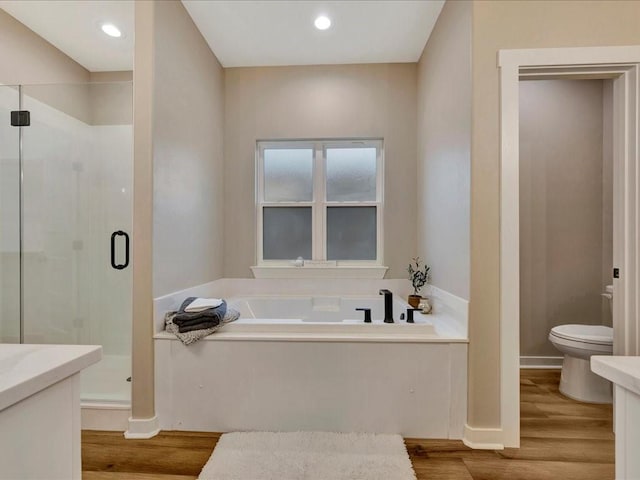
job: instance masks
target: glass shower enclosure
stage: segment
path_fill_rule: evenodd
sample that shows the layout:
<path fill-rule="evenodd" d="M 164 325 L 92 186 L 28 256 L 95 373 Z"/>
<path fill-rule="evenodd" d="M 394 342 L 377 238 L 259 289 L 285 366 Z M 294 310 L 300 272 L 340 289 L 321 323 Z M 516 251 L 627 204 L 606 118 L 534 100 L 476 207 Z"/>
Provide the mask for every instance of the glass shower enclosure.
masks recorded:
<path fill-rule="evenodd" d="M 84 402 L 130 404 L 132 279 L 129 254 L 132 223 L 132 172 L 133 146 L 131 82 L 112 83 L 0 86 L 0 343 L 65 344 L 95 344 L 103 346 L 103 360 L 83 372 L 81 378 L 81 397 Z"/>

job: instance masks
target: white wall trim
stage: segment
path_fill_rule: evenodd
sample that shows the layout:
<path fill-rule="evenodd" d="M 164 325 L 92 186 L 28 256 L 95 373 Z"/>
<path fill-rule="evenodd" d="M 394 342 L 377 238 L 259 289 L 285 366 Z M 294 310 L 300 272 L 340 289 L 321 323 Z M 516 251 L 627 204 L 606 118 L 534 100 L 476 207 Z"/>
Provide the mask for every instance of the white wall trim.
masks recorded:
<path fill-rule="evenodd" d="M 520 356 L 520 369 L 561 369 L 563 361 L 563 356 Z"/>
<path fill-rule="evenodd" d="M 129 425 L 129 419 L 131 415 L 131 409 L 130 405 L 98 404 L 91 403 L 89 404 L 82 404 L 81 409 L 81 429 L 86 430 L 117 431 L 125 432 Z"/>
<path fill-rule="evenodd" d="M 639 112 L 640 108 L 640 58 L 636 58 L 635 64 L 627 69 L 613 84 L 614 96 L 613 104 L 614 116 L 613 141 L 614 151 L 613 159 L 614 163 L 614 205 L 613 266 L 620 268 L 620 278 L 613 279 L 614 299 L 613 303 L 614 355 L 640 355 L 640 349 L 639 288 L 640 276 L 639 266 L 640 250 L 640 241 L 638 233 L 640 229 L 640 194 Z"/>
<path fill-rule="evenodd" d="M 279 279 L 283 278 L 302 279 L 344 278 L 353 279 L 383 279 L 389 267 L 384 266 L 306 266 L 301 267 L 289 266 L 270 266 L 262 265 L 250 267 L 256 279 Z"/>
<path fill-rule="evenodd" d="M 505 446 L 518 448 L 520 439 L 519 386 L 519 194 L 519 79 L 525 69 L 532 73 L 536 67 L 551 70 L 559 77 L 577 70 L 606 67 L 602 72 L 603 78 L 611 78 L 613 74 L 623 77 L 637 70 L 640 63 L 640 46 L 620 46 L 616 47 L 590 47 L 502 50 L 498 51 L 498 65 L 500 69 L 500 124 L 501 142 L 500 229 L 500 351 L 500 398 L 502 441 Z M 635 129 L 629 139 L 629 129 L 625 130 L 626 136 L 622 141 L 637 142 L 637 123 L 638 83 L 637 78 L 625 91 L 627 98 L 635 101 L 635 114 L 627 112 L 622 124 L 629 124 Z M 625 165 L 633 167 L 630 173 L 635 173 L 638 153 L 636 146 L 625 150 Z M 635 276 L 636 270 L 628 261 L 615 264 L 624 266 L 628 276 Z M 630 237 L 625 244 L 627 251 L 638 251 L 637 237 L 632 243 Z M 625 207 L 633 211 L 635 200 L 627 194 Z M 632 235 L 636 232 L 635 220 L 630 215 L 625 218 L 633 223 Z M 630 175 L 629 183 L 637 181 L 637 175 Z M 616 315 L 616 307 L 614 303 L 614 326 Z M 630 304 L 625 311 L 632 309 Z M 616 292 L 623 290 L 616 287 Z"/>
<path fill-rule="evenodd" d="M 147 439 L 155 436 L 160 432 L 158 415 L 154 415 L 153 417 L 145 419 L 135 419 L 131 417 L 129 419 L 129 426 L 128 430 L 124 432 L 124 437 L 127 439 Z"/>
<path fill-rule="evenodd" d="M 506 49 L 498 51 L 498 66 L 502 68 L 507 67 L 545 67 L 568 66 L 586 66 L 637 63 L 640 52 L 640 46 L 636 45 L 628 45 L 630 46 L 598 47 L 541 48 L 535 49 Z"/>
<path fill-rule="evenodd" d="M 501 67 L 501 141 L 501 158 L 500 273 L 501 296 L 500 301 L 500 399 L 501 423 L 504 437 L 501 441 L 506 445 L 512 447 L 519 447 L 520 437 L 519 349 L 519 311 L 520 307 L 519 288 L 519 141 L 519 68 L 516 64 Z M 508 157 L 512 161 L 505 161 Z"/>
<path fill-rule="evenodd" d="M 465 423 L 464 430 L 463 443 L 467 446 L 474 449 L 497 450 L 503 450 L 505 446 L 504 446 L 503 441 L 504 433 L 502 429 L 494 428 L 474 428 Z"/>

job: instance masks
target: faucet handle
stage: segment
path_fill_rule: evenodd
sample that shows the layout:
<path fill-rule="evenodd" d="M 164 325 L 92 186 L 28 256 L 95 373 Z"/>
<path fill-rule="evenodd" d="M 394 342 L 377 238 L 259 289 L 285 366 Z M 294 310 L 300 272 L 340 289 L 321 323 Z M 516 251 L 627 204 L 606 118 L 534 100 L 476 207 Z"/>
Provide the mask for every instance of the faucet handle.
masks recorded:
<path fill-rule="evenodd" d="M 419 308 L 407 308 L 407 315 L 406 313 L 407 318 L 406 322 L 409 323 L 415 323 L 413 315 L 414 311 L 420 311 L 423 309 Z"/>
<path fill-rule="evenodd" d="M 359 311 L 363 311 L 364 313 L 364 322 L 367 323 L 371 323 L 371 309 L 369 308 L 357 308 L 354 310 Z"/>

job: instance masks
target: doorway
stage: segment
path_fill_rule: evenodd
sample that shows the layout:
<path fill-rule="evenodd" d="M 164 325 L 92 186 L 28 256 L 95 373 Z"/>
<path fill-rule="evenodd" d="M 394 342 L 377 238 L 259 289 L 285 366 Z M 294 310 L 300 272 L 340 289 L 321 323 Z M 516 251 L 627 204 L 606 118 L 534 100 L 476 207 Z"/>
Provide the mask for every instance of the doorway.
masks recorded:
<path fill-rule="evenodd" d="M 613 157 L 612 140 L 613 120 L 612 111 L 613 89 L 612 80 L 587 79 L 577 80 L 524 80 L 519 83 L 520 129 L 519 133 L 520 157 L 520 368 L 558 368 L 562 366 L 563 354 L 554 347 L 547 337 L 553 327 L 570 324 L 612 327 L 612 317 L 606 291 L 612 283 L 613 255 Z"/>
<path fill-rule="evenodd" d="M 613 312 L 614 338 L 614 354 L 635 355 L 639 353 L 637 290 L 636 278 L 639 273 L 636 264 L 640 250 L 640 240 L 637 233 L 640 228 L 637 217 L 640 207 L 640 179 L 636 174 L 640 168 L 638 156 L 638 114 L 640 46 L 550 49 L 504 50 L 499 52 L 501 103 L 501 173 L 500 258 L 501 298 L 500 302 L 501 400 L 501 429 L 505 447 L 518 447 L 520 442 L 519 382 L 520 350 L 519 346 L 520 330 L 520 253 L 519 114 L 519 83 L 521 79 L 611 79 L 613 83 L 613 228 L 613 265 L 619 272 L 618 278 L 614 278 L 614 291 L 618 292 Z"/>

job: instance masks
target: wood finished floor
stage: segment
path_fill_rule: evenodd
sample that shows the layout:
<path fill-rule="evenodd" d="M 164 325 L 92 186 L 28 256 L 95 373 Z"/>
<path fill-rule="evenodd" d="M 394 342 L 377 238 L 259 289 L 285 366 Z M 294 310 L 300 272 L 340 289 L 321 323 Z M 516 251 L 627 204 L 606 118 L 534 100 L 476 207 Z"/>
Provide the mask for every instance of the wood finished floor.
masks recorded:
<path fill-rule="evenodd" d="M 605 480 L 614 478 L 614 436 L 612 432 L 612 406 L 581 404 L 563 396 L 558 392 L 559 370 L 523 370 L 521 374 L 521 448 L 498 451 L 470 450 L 459 441 L 406 439 L 406 443 L 418 480 Z M 119 432 L 83 431 L 82 439 L 83 480 L 194 480 L 211 454 L 220 434 L 185 432 L 164 432 L 150 440 L 125 440 Z"/>

